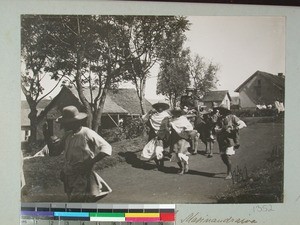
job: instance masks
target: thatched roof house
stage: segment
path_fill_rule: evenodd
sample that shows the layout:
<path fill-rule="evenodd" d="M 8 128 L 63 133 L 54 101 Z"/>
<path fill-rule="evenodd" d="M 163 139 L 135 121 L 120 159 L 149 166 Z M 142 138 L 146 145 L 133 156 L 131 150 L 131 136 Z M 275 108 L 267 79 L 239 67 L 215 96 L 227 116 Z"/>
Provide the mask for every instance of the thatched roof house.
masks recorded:
<path fill-rule="evenodd" d="M 108 96 L 116 103 L 123 108 L 131 115 L 140 115 L 142 114 L 140 105 L 138 97 L 135 89 L 116 89 L 118 90 L 113 90 L 109 91 Z M 149 111 L 152 107 L 151 103 L 147 100 L 145 98 L 144 104 L 146 112 L 147 111 Z"/>
<path fill-rule="evenodd" d="M 141 111 L 139 101 L 135 89 L 120 89 L 118 90 L 112 90 L 108 91 L 105 102 L 102 116 L 101 121 L 101 128 L 109 128 L 117 126 L 121 118 L 124 118 L 128 116 L 141 116 Z M 47 121 L 53 133 L 58 134 L 62 133 L 58 124 L 54 122 L 57 117 L 61 116 L 62 110 L 65 106 L 73 105 L 77 107 L 81 111 L 85 111 L 84 107 L 79 98 L 77 90 L 74 88 L 63 87 L 57 96 L 55 96 L 51 102 L 47 106 L 39 115 L 38 138 L 43 139 L 42 130 L 42 125 Z M 97 90 L 93 90 L 91 94 L 90 89 L 84 89 L 84 95 L 89 102 L 92 94 L 93 99 L 97 94 Z M 146 111 L 151 109 L 151 104 L 145 99 L 145 107 Z"/>

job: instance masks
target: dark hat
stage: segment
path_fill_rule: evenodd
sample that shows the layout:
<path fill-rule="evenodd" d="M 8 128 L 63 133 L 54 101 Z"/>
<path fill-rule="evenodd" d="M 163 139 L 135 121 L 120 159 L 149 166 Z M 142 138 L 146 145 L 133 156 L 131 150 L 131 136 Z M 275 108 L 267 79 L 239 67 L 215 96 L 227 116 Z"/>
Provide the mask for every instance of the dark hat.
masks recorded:
<path fill-rule="evenodd" d="M 60 141 L 60 137 L 59 139 L 58 137 L 54 135 L 50 137 L 52 143 L 56 143 L 56 142 Z"/>
<path fill-rule="evenodd" d="M 163 108 L 161 109 L 165 110 L 169 109 L 169 104 L 163 101 L 159 101 L 151 106 L 153 107 L 153 108 L 157 110 L 159 108 Z"/>
<path fill-rule="evenodd" d="M 184 114 L 185 114 L 183 110 L 179 107 L 176 107 L 170 111 L 172 115 L 176 116 L 180 116 Z"/>
<path fill-rule="evenodd" d="M 56 119 L 56 122 L 61 123 L 68 123 L 82 120 L 86 118 L 87 116 L 87 114 L 85 113 L 79 112 L 77 108 L 74 106 L 66 106 L 68 107 L 64 107 L 62 112 L 62 116 Z"/>
<path fill-rule="evenodd" d="M 186 91 L 194 91 L 196 89 L 192 87 L 188 87 L 187 86 Z"/>
<path fill-rule="evenodd" d="M 215 108 L 217 109 L 221 112 L 231 113 L 231 112 L 226 105 L 222 104 L 219 106 Z"/>
<path fill-rule="evenodd" d="M 200 114 L 206 115 L 204 114 L 209 114 L 213 111 L 210 109 L 206 109 L 200 112 Z"/>

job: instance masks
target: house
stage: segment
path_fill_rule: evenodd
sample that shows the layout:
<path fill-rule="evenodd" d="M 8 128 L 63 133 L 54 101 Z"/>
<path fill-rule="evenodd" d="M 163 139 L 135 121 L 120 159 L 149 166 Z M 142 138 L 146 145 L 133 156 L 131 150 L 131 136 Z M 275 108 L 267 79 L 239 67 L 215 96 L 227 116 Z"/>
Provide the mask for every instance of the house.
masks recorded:
<path fill-rule="evenodd" d="M 221 104 L 226 105 L 228 109 L 230 109 L 231 103 L 231 97 L 228 91 L 229 90 L 214 90 L 216 91 L 211 91 L 205 94 L 202 99 L 203 105 L 209 108 L 212 108 L 214 104 L 221 105 Z"/>
<path fill-rule="evenodd" d="M 265 72 L 260 71 L 256 71 L 256 72 L 242 83 L 235 91 L 239 93 L 240 100 L 240 104 L 241 108 L 246 109 L 256 109 L 257 105 L 274 105 L 275 101 L 284 102 L 285 80 L 285 76 L 281 73 L 275 75 Z"/>
<path fill-rule="evenodd" d="M 233 109 L 237 109 L 235 110 L 240 109 L 240 101 L 239 96 L 231 96 L 231 104 L 230 108 Z"/>
<path fill-rule="evenodd" d="M 26 100 L 22 100 L 21 103 L 21 141 L 27 141 L 29 136 L 30 136 L 30 120 L 28 117 L 29 114 L 31 110 Z M 37 107 L 37 111 L 38 111 L 37 115 L 39 115 L 40 112 L 44 110 L 47 105 L 52 101 L 50 100 L 42 100 L 38 103 Z"/>
<path fill-rule="evenodd" d="M 135 89 L 119 89 L 117 90 L 109 90 L 106 97 L 104 105 L 103 112 L 101 120 L 101 128 L 105 129 L 114 127 L 118 126 L 120 119 L 129 116 L 141 116 L 141 111 L 138 98 Z M 54 134 L 58 136 L 62 136 L 63 132 L 60 128 L 60 124 L 56 123 L 55 120 L 57 118 L 61 115 L 63 108 L 67 106 L 72 105 L 76 106 L 80 111 L 85 111 L 85 109 L 79 98 L 78 91 L 74 88 L 62 87 L 60 92 L 40 114 L 38 119 L 39 121 L 37 139 L 43 139 L 42 128 L 47 121 L 51 135 Z M 91 93 L 88 89 L 84 89 L 85 98 L 89 101 L 91 100 L 91 94 L 94 98 L 97 94 L 97 89 L 94 89 Z M 152 106 L 146 99 L 145 101 L 145 106 L 146 110 L 150 110 Z"/>
<path fill-rule="evenodd" d="M 127 111 L 130 116 L 140 116 L 142 113 L 138 96 L 135 89 L 127 89 L 123 88 L 123 89 L 110 90 L 108 94 L 112 100 L 120 106 Z M 145 110 L 146 112 L 152 109 L 152 105 L 149 101 L 145 99 L 144 104 Z"/>

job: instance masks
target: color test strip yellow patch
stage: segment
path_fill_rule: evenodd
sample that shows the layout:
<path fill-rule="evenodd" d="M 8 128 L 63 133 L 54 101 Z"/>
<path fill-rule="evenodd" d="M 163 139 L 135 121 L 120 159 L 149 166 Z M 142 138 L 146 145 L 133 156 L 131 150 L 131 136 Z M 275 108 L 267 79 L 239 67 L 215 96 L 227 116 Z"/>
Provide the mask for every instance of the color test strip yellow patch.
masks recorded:
<path fill-rule="evenodd" d="M 136 217 L 151 218 L 156 218 L 160 217 L 160 213 L 125 213 L 125 217 L 128 218 Z"/>

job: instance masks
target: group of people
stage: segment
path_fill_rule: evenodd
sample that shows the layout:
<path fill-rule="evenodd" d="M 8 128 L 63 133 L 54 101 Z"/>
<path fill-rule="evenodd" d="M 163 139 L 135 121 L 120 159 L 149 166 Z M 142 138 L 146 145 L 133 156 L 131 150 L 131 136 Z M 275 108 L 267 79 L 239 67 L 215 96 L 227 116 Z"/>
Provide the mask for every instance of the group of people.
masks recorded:
<path fill-rule="evenodd" d="M 163 102 L 159 102 L 151 106 L 155 109 L 152 110 L 142 117 L 150 129 L 148 143 L 145 147 L 142 153 L 142 157 L 151 160 L 153 158 L 159 170 L 164 166 L 164 160 L 161 151 L 157 152 L 155 148 L 164 149 L 163 155 L 168 155 L 171 161 L 177 162 L 179 169 L 179 174 L 188 173 L 189 168 L 188 164 L 189 154 L 197 154 L 198 148 L 198 140 L 201 139 L 206 146 L 206 152 L 208 157 L 212 157 L 213 143 L 217 140 L 222 161 L 223 161 L 227 168 L 227 174 L 225 179 L 231 179 L 232 176 L 230 156 L 235 154 L 235 150 L 239 148 L 239 130 L 247 126 L 244 122 L 234 115 L 231 112 L 225 105 L 216 106 L 210 110 L 206 110 L 202 108 L 193 116 L 183 109 L 179 107 L 170 110 L 168 104 Z M 188 120 L 189 116 L 195 119 L 193 120 Z M 168 147 L 170 151 L 166 151 Z"/>
<path fill-rule="evenodd" d="M 245 125 L 235 116 L 231 114 L 229 110 L 221 106 L 217 108 L 207 117 L 204 112 L 200 113 L 203 117 L 199 117 L 202 122 L 207 125 L 208 118 L 215 123 L 215 130 L 207 135 L 201 130 L 201 126 L 193 125 L 189 120 L 184 111 L 180 108 L 169 109 L 169 105 L 163 102 L 159 102 L 153 105 L 153 109 L 141 118 L 149 127 L 149 140 L 155 148 L 151 150 L 144 148 L 142 155 L 154 160 L 159 170 L 164 167 L 164 155 L 169 154 L 171 161 L 177 162 L 179 169 L 179 173 L 182 174 L 189 172 L 188 162 L 190 149 L 193 154 L 197 154 L 198 144 L 199 138 L 204 140 L 214 140 L 214 131 L 216 132 L 222 160 L 227 166 L 227 179 L 231 179 L 231 163 L 229 157 L 234 152 L 233 147 L 237 148 L 239 146 L 238 137 L 238 130 Z M 85 121 L 87 114 L 79 111 L 75 106 L 68 106 L 63 108 L 62 116 L 56 120 L 66 132 L 62 138 L 52 137 L 46 123 L 43 130 L 47 148 L 40 151 L 37 155 L 42 155 L 56 156 L 64 152 L 65 162 L 62 170 L 60 174 L 60 178 L 64 185 L 64 189 L 70 202 L 93 202 L 113 191 L 108 185 L 93 169 L 94 164 L 105 157 L 112 155 L 112 148 L 110 144 L 94 131 L 84 126 Z M 169 147 L 169 151 L 164 151 Z"/>

